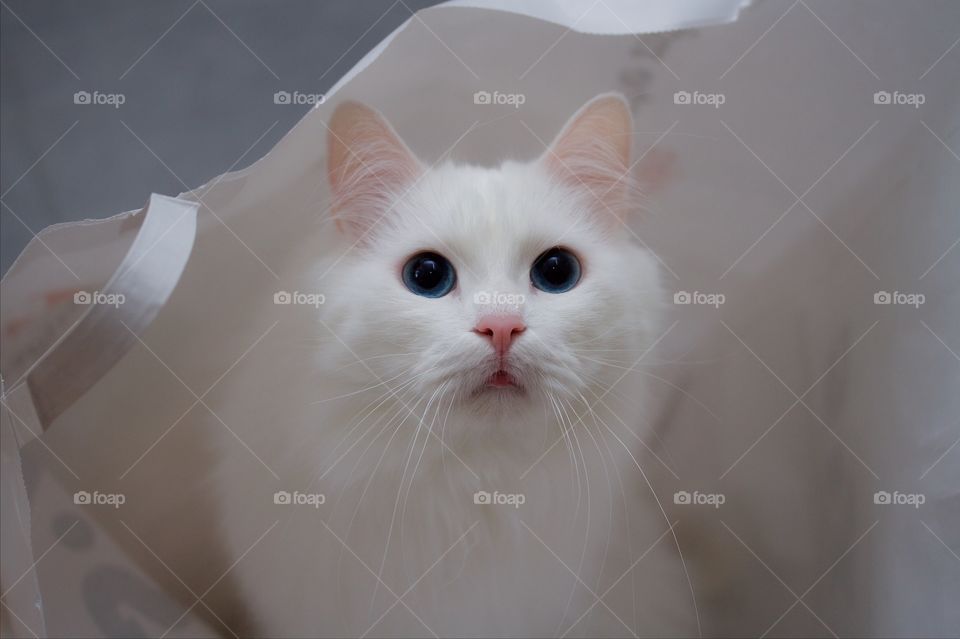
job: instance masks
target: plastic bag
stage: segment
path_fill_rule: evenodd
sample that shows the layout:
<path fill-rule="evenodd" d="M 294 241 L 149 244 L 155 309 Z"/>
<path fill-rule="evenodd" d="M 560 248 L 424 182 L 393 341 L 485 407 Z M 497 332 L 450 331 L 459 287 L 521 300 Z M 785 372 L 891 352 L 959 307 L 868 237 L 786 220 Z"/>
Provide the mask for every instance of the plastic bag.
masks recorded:
<path fill-rule="evenodd" d="M 323 123 L 340 99 L 357 99 L 380 108 L 422 158 L 435 160 L 455 145 L 455 158 L 486 165 L 510 157 L 535 157 L 569 114 L 594 94 L 617 89 L 630 98 L 638 125 L 635 148 L 659 153 L 658 191 L 635 228 L 667 272 L 677 323 L 659 356 L 656 432 L 663 441 L 645 463 L 690 556 L 704 633 L 947 635 L 960 626 L 960 612 L 946 603 L 960 596 L 957 438 L 960 326 L 958 134 L 958 56 L 948 51 L 957 22 L 892 3 L 873 3 L 869 22 L 853 6 L 770 3 L 748 9 L 735 23 L 741 2 L 659 4 L 459 2 L 420 12 L 361 61 L 267 156 L 245 170 L 224 175 L 180 198 L 153 196 L 144 211 L 46 229 L 27 248 L 3 279 L 3 631 L 11 635 L 229 635 L 231 624 L 212 612 L 232 588 L 162 540 L 176 506 L 163 496 L 190 491 L 157 468 L 136 467 L 168 483 L 152 497 L 126 494 L 123 477 L 139 460 L 113 457 L 113 441 L 146 451 L 258 336 L 233 322 L 251 302 L 285 289 L 284 256 L 325 203 Z M 166 346 L 184 341 L 219 347 L 196 351 L 193 360 L 178 360 Z M 192 522 L 191 531 L 213 531 L 215 522 Z"/>

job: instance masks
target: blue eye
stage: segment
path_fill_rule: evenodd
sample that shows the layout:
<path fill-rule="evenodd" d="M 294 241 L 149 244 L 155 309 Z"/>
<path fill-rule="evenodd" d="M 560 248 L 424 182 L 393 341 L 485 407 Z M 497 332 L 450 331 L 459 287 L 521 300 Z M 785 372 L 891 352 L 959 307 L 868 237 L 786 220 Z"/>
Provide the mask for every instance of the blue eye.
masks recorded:
<path fill-rule="evenodd" d="M 536 288 L 549 293 L 562 293 L 570 290 L 578 283 L 581 275 L 581 269 L 580 262 L 574 254 L 565 249 L 557 247 L 549 250 L 540 255 L 535 261 L 530 272 L 531 281 Z"/>
<path fill-rule="evenodd" d="M 453 289 L 456 283 L 456 273 L 453 267 L 447 259 L 438 254 L 430 252 L 423 252 L 415 255 L 409 259 L 403 267 L 402 278 L 405 285 L 410 291 L 417 295 L 430 298 L 438 298 L 446 295 Z"/>

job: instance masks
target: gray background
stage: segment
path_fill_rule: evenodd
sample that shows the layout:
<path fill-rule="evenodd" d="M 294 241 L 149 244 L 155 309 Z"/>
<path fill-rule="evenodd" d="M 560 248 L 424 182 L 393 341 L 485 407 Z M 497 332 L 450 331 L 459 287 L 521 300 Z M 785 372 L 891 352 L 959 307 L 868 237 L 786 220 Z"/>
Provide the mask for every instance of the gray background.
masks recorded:
<path fill-rule="evenodd" d="M 437 3 L 429 0 L 313 0 L 253 1 L 194 0 L 162 2 L 100 0 L 78 3 L 26 0 L 2 0 L 0 7 L 0 194 L 0 271 L 5 271 L 35 233 L 53 223 L 90 218 L 99 218 L 143 206 L 150 192 L 174 195 L 202 183 L 232 167 L 239 169 L 261 157 L 300 119 L 310 106 L 274 104 L 274 92 L 324 93 L 366 53 L 418 9 Z M 75 91 L 122 94 L 126 100 L 120 107 L 73 103 Z"/>

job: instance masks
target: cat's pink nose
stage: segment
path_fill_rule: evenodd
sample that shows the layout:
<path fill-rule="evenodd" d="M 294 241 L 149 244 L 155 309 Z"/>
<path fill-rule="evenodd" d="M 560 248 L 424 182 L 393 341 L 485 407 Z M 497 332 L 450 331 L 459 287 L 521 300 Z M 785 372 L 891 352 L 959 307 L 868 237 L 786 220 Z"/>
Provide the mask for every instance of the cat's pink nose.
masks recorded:
<path fill-rule="evenodd" d="M 516 314 L 490 314 L 481 318 L 474 329 L 475 333 L 489 338 L 498 356 L 502 357 L 506 353 L 515 337 L 524 331 L 526 327 L 521 317 Z"/>

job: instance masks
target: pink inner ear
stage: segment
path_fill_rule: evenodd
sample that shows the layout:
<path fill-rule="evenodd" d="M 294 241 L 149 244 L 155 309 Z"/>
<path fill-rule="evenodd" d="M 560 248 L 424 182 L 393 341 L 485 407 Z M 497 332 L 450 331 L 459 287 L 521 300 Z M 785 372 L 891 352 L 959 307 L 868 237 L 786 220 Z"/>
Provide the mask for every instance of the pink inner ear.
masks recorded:
<path fill-rule="evenodd" d="M 356 102 L 345 102 L 337 107 L 329 122 L 327 140 L 327 173 L 333 196 L 333 211 L 340 230 L 349 230 L 358 235 L 365 233 L 382 215 L 386 214 L 395 201 L 418 177 L 422 171 L 422 166 L 383 117 L 371 108 Z"/>
<path fill-rule="evenodd" d="M 575 189 L 586 189 L 592 197 L 595 211 L 602 216 L 623 215 L 631 181 L 630 171 L 630 152 L 632 137 L 632 117 L 625 102 L 621 97 L 607 94 L 597 97 L 579 110 L 570 120 L 545 155 L 544 162 L 549 172 L 566 184 Z"/>

